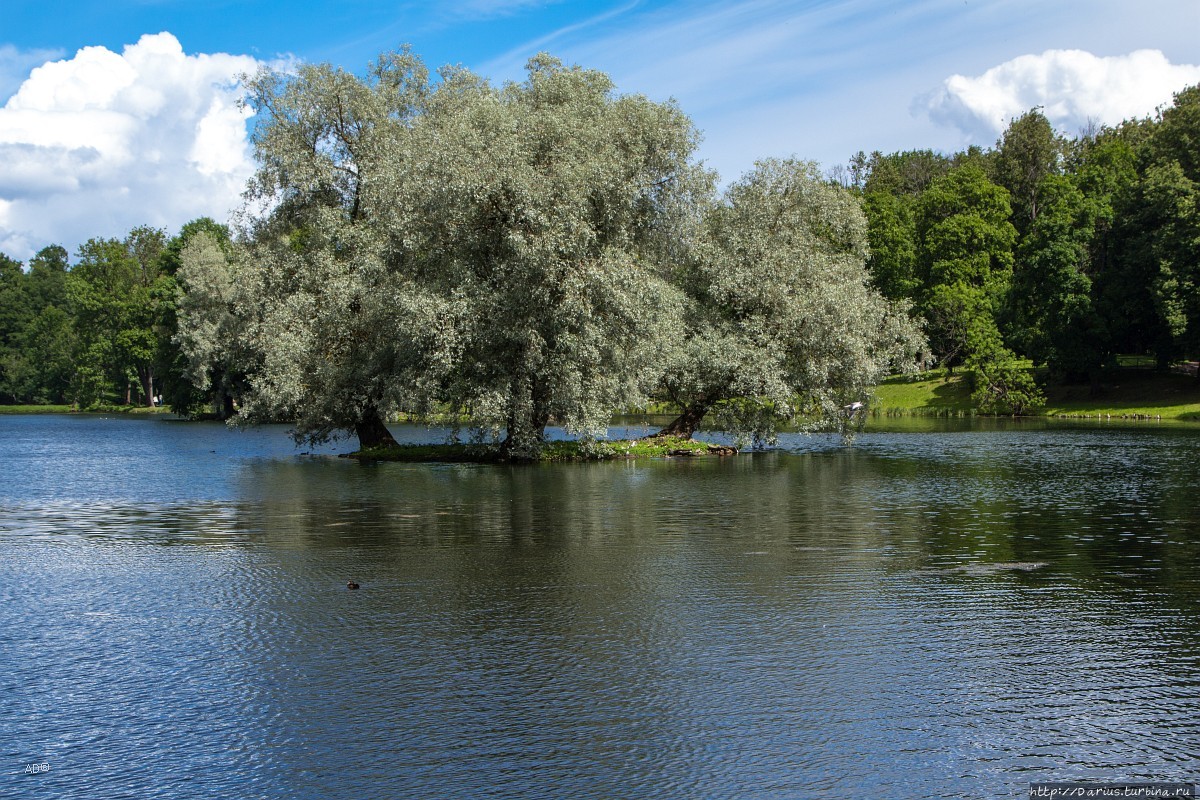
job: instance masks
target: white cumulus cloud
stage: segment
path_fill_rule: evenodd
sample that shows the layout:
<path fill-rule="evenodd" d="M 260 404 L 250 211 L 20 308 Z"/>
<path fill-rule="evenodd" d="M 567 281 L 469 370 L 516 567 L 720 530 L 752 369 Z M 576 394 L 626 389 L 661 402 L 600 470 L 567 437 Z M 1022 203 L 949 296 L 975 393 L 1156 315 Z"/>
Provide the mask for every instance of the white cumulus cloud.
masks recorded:
<path fill-rule="evenodd" d="M 246 124 L 250 112 L 239 107 L 238 75 L 255 71 L 261 63 L 252 57 L 223 54 L 185 54 L 177 38 L 166 32 L 144 36 L 118 54 L 103 47 L 85 47 L 68 59 L 45 63 L 34 69 L 0 110 L 0 250 L 22 259 L 44 246 L 58 242 L 73 251 L 80 243 L 95 236 L 119 237 L 141 223 L 166 228 L 171 232 L 190 219 L 206 215 L 222 220 L 236 207 L 253 165 Z"/>
<path fill-rule="evenodd" d="M 2 44 L 0 48 L 0 99 L 6 98 L 12 94 L 28 76 L 31 69 L 52 59 L 59 58 L 64 54 L 60 51 L 42 49 L 26 50 L 22 51 L 10 44 Z"/>
<path fill-rule="evenodd" d="M 1013 119 L 1037 105 L 1056 128 L 1072 133 L 1084 127 L 1090 120 L 1112 126 L 1126 119 L 1144 117 L 1172 99 L 1173 93 L 1200 80 L 1200 65 L 1172 64 L 1159 50 L 1139 50 L 1122 56 L 1102 57 L 1080 50 L 1049 50 L 1039 55 L 1024 55 L 994 67 L 975 77 L 955 75 L 945 80 L 940 88 L 917 99 L 913 109 L 926 112 L 935 122 L 960 128 L 971 141 L 980 142 L 998 136 Z"/>

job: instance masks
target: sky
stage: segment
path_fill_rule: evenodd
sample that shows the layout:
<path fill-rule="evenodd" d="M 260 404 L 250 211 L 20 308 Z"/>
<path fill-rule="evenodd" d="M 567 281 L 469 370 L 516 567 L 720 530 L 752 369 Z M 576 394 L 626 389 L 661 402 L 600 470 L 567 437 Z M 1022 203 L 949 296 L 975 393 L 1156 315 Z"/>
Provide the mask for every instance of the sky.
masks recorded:
<path fill-rule="evenodd" d="M 1074 135 L 1090 123 L 1110 124 L 1152 114 L 1182 88 L 1200 82 L 1200 0 L 725 0 L 682 2 L 671 0 L 469 0 L 453 3 L 358 0 L 4 0 L 0 21 L 0 251 L 23 260 L 50 243 L 72 252 L 92 237 L 122 237 L 137 224 L 164 227 L 170 235 L 196 216 L 228 220 L 254 167 L 249 112 L 239 106 L 239 76 L 265 66 L 285 70 L 300 62 L 328 62 L 360 74 L 377 55 L 408 43 L 432 67 L 457 63 L 497 82 L 523 79 L 525 62 L 540 50 L 612 76 L 619 92 L 678 102 L 704 135 L 697 157 L 730 182 L 765 157 L 796 157 L 819 162 L 828 170 L 856 153 L 930 148 L 950 153 L 971 144 L 992 147 L 1011 119 L 1038 105 L 1064 134 Z"/>

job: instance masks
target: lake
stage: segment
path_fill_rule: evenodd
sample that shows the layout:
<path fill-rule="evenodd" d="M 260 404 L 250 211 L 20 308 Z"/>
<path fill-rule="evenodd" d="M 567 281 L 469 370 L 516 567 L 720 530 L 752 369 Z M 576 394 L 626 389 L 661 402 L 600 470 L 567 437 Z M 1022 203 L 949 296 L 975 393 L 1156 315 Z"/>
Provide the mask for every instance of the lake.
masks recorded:
<path fill-rule="evenodd" d="M 1025 797 L 1032 781 L 1200 781 L 1200 427 L 902 420 L 863 433 L 851 448 L 833 436 L 784 436 L 778 451 L 732 457 L 532 466 L 363 464 L 331 456 L 347 444 L 301 456 L 280 426 L 233 432 L 216 423 L 65 416 L 0 416 L 0 797 L 45 798 L 888 798 Z M 392 426 L 399 439 L 437 441 L 438 431 Z"/>

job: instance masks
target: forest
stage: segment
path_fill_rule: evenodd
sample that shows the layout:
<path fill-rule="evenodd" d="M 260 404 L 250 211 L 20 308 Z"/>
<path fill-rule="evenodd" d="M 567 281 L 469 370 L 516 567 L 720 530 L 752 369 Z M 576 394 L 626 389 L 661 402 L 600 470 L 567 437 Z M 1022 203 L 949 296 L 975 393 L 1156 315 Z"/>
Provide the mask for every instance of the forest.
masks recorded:
<path fill-rule="evenodd" d="M 695 158 L 699 133 L 679 107 L 617 92 L 607 76 L 541 55 L 530 61 L 525 81 L 496 86 L 460 67 L 431 74 L 415 54 L 385 53 L 362 77 L 327 65 L 307 65 L 290 74 L 265 71 L 247 80 L 259 170 L 247 189 L 245 209 L 229 224 L 194 219 L 176 233 L 140 226 L 121 239 L 91 239 L 74 254 L 50 245 L 23 264 L 0 254 L 0 404 L 162 405 L 182 415 L 293 422 L 298 439 L 316 441 L 356 434 L 363 447 L 388 443 L 387 419 L 451 415 L 474 440 L 493 442 L 517 458 L 536 455 L 551 422 L 586 437 L 601 436 L 613 412 L 660 402 L 679 415 L 666 430 L 687 437 L 702 424 L 766 441 L 781 424 L 830 422 L 855 403 L 869 403 L 873 386 L 889 374 L 938 366 L 968 375 L 982 413 L 1021 414 L 1038 409 L 1047 383 L 1094 384 L 1121 354 L 1148 354 L 1163 370 L 1197 357 L 1200 341 L 1200 86 L 1187 88 L 1153 116 L 1065 135 L 1037 107 L 1012 121 L 992 148 L 858 154 L 823 174 L 812 162 L 769 158 L 727 185 Z"/>

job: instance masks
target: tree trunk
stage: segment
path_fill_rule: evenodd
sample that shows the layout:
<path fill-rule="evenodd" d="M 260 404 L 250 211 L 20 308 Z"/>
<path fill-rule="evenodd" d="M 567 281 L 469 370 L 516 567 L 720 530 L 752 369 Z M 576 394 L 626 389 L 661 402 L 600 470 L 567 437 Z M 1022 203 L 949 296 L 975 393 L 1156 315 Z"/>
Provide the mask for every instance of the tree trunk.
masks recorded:
<path fill-rule="evenodd" d="M 688 439 L 692 437 L 710 408 L 708 404 L 686 405 L 679 416 L 659 431 L 652 435 L 651 438 L 679 438 Z"/>
<path fill-rule="evenodd" d="M 519 436 L 514 436 L 512 432 L 507 432 L 504 440 L 500 443 L 499 452 L 500 460 L 521 463 L 531 463 L 536 461 L 537 444 L 531 437 L 527 440 Z"/>
<path fill-rule="evenodd" d="M 233 395 L 227 392 L 223 392 L 222 397 L 222 412 L 221 419 L 226 420 L 232 418 L 235 413 L 234 400 Z"/>
<path fill-rule="evenodd" d="M 549 421 L 548 415 L 538 414 L 531 420 L 520 420 L 511 415 L 506 430 L 506 436 L 500 447 L 501 459 L 518 462 L 530 462 L 535 461 L 545 436 L 545 429 Z"/>
<path fill-rule="evenodd" d="M 506 436 L 500 447 L 501 458 L 508 461 L 531 462 L 536 460 L 545 438 L 545 429 L 551 420 L 546 400 L 547 393 L 542 383 L 532 375 L 516 379 L 511 383 L 512 396 L 510 400 L 511 405 L 506 425 Z"/>
<path fill-rule="evenodd" d="M 146 407 L 152 407 L 155 405 L 154 400 L 153 371 L 152 367 L 145 367 L 138 370 L 142 389 L 144 394 L 144 400 Z"/>
<path fill-rule="evenodd" d="M 355 426 L 355 432 L 359 440 L 360 449 L 383 447 L 397 447 L 398 444 L 386 426 L 377 409 L 373 405 L 365 408 L 360 419 Z"/>

